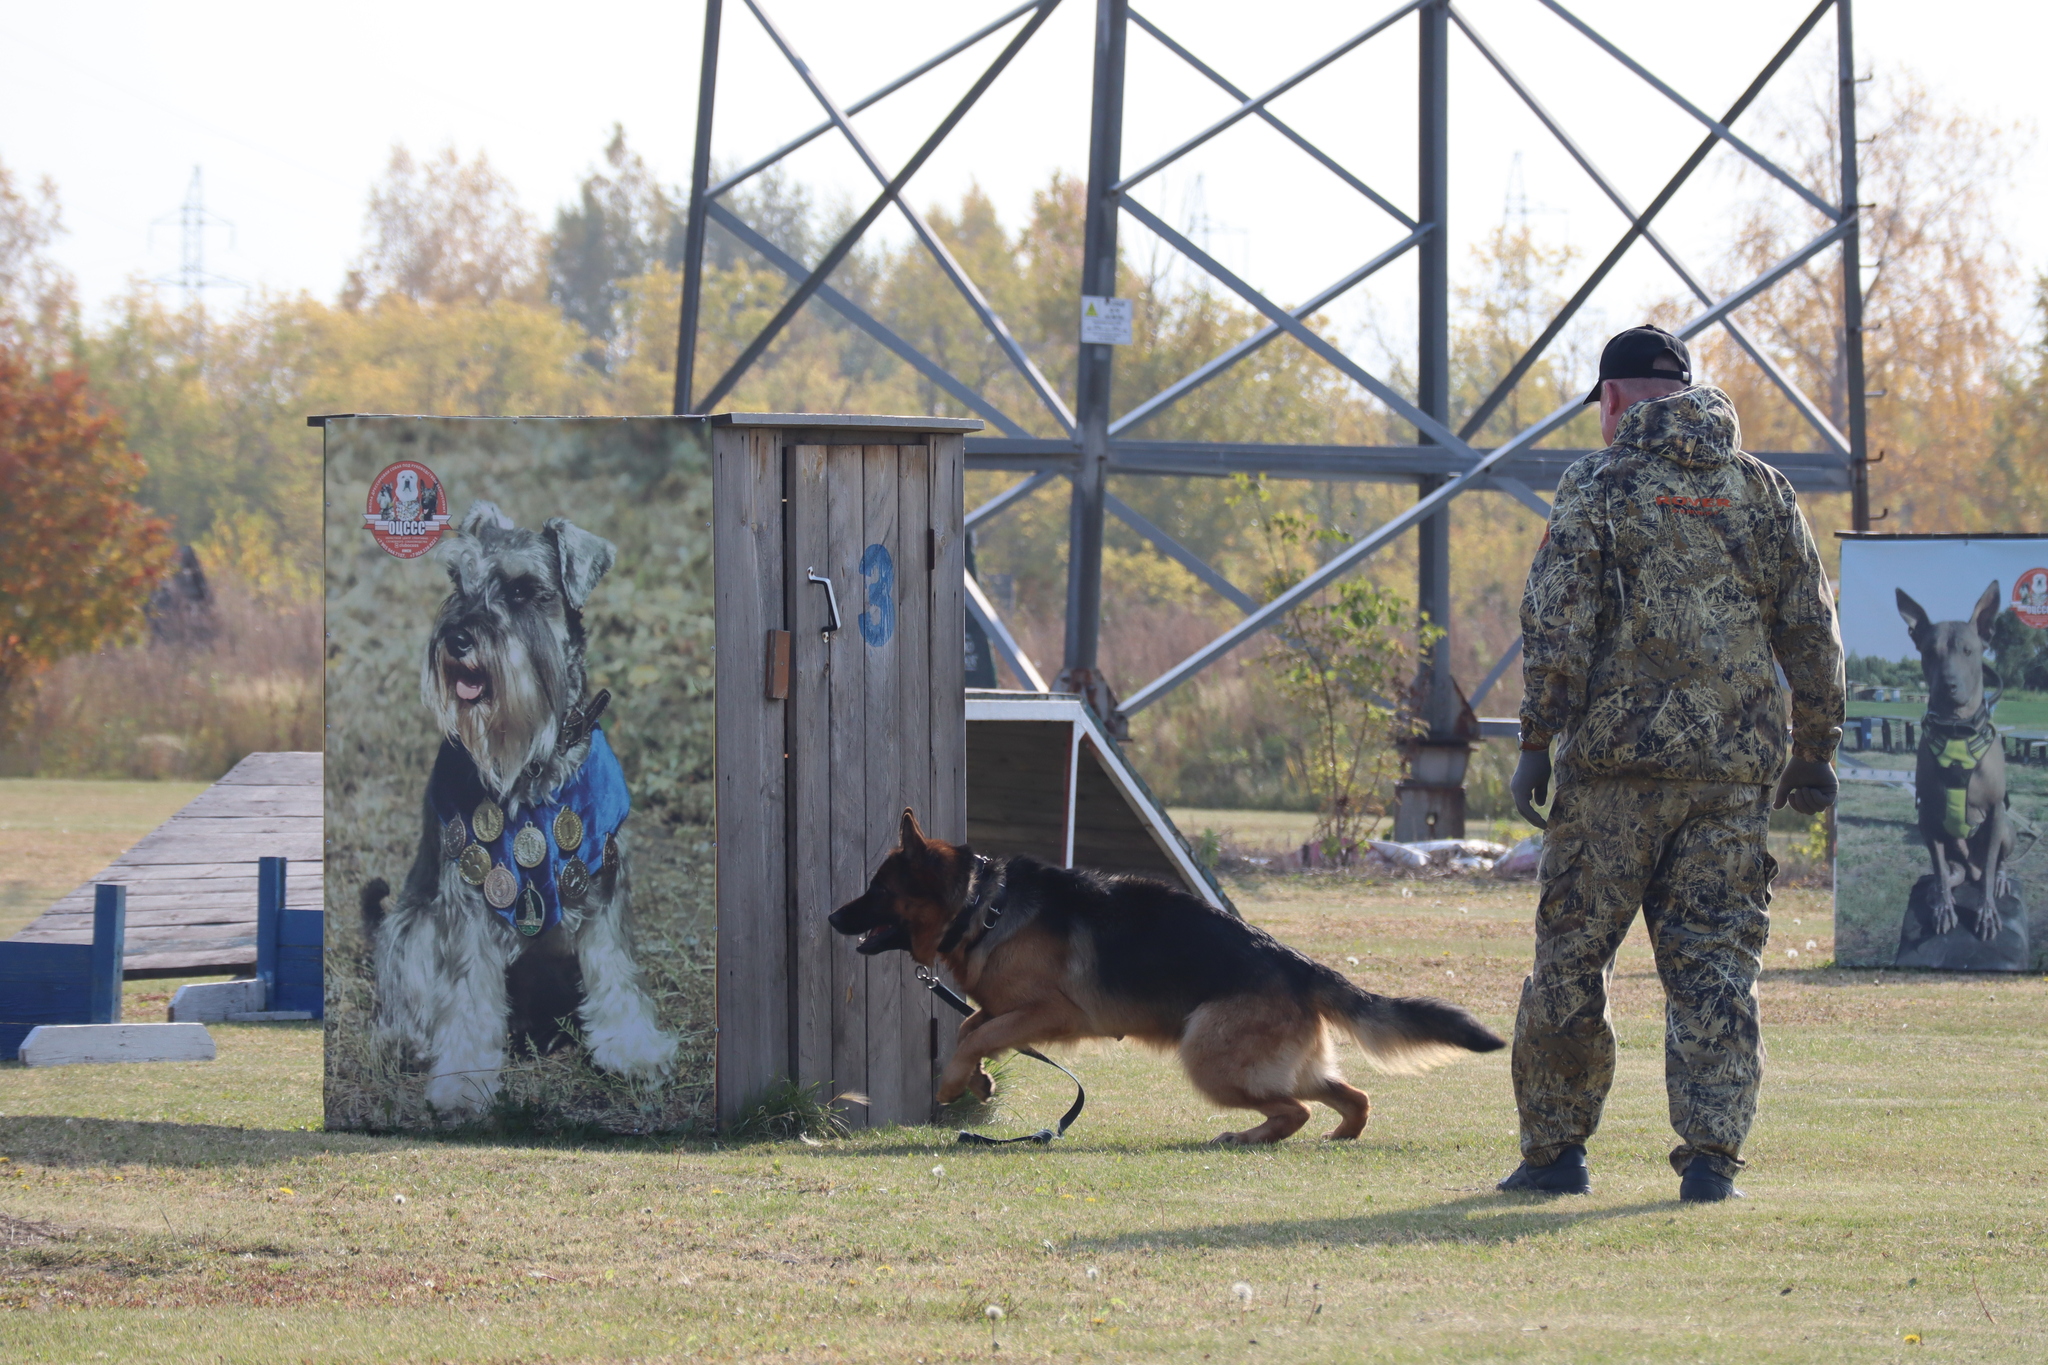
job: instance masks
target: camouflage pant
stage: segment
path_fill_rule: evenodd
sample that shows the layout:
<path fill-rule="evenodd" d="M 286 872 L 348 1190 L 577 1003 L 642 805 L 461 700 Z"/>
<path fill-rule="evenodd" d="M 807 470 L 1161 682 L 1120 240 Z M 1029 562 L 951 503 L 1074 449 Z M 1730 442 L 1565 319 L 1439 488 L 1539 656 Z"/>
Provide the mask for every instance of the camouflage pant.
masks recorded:
<path fill-rule="evenodd" d="M 1777 868 L 1766 847 L 1769 787 L 1627 778 L 1565 779 L 1559 783 L 1543 850 L 1534 970 L 1523 986 L 1511 1060 L 1524 1156 L 1532 1164 L 1549 1164 L 1566 1144 L 1583 1143 L 1596 1131 L 1614 1074 L 1616 1045 L 1606 998 L 1617 950 L 1641 907 L 1667 998 L 1665 1052 L 1670 1121 L 1683 1142 L 1670 1156 L 1679 1171 L 1697 1154 L 1729 1176 L 1743 1165 L 1739 1150 L 1754 1118 L 1763 1065 L 1756 982 L 1768 933 L 1769 883 Z"/>

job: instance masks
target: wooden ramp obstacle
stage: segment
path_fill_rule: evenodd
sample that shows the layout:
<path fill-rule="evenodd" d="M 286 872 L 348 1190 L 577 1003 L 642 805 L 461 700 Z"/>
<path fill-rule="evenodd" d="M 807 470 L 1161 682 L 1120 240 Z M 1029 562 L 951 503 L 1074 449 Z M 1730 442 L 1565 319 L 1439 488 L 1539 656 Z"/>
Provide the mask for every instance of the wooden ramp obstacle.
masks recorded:
<path fill-rule="evenodd" d="M 318 911 L 286 908 L 287 859 L 266 856 L 258 865 L 257 967 L 253 979 L 186 984 L 173 997 L 169 1024 L 123 1022 L 121 1007 L 127 888 L 117 884 L 94 885 L 91 941 L 85 944 L 0 941 L 0 1061 L 19 1059 L 30 1066 L 113 1061 L 212 1060 L 213 1044 L 202 1023 L 318 1019 L 324 1017 L 324 915 Z"/>
<path fill-rule="evenodd" d="M 1056 865 L 1142 875 L 1175 883 L 1218 909 L 1237 912 L 1215 879 L 1198 861 L 1164 809 L 1086 704 L 1074 695 L 969 689 L 966 704 L 968 841 L 978 853 L 1000 856 L 1027 854 Z"/>
<path fill-rule="evenodd" d="M 315 752 L 254 753 L 88 882 L 58 901 L 9 942 L 56 944 L 92 943 L 94 883 L 116 883 L 127 887 L 127 921 L 123 972 L 131 977 L 255 971 L 258 964 L 258 860 L 269 856 L 290 860 L 285 907 L 317 913 L 322 909 L 322 754 Z"/>

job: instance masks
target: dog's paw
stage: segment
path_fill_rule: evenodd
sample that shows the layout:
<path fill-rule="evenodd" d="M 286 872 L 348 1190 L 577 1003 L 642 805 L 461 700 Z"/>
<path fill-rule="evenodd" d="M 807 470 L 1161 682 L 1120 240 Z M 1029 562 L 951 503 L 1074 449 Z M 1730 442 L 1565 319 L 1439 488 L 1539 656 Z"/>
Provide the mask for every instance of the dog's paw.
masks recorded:
<path fill-rule="evenodd" d="M 948 1105 L 966 1093 L 971 1086 L 979 1099 L 986 1099 L 994 1092 L 987 1073 L 981 1069 L 981 1062 L 975 1062 L 975 1069 L 968 1072 L 949 1070 L 938 1079 L 938 1088 L 931 1096 L 943 1105 Z"/>
<path fill-rule="evenodd" d="M 1979 939 L 1987 942 L 1997 937 L 2003 927 L 1995 904 L 1988 903 L 1975 911 L 1975 933 Z"/>
<path fill-rule="evenodd" d="M 1956 927 L 1958 921 L 1956 908 L 1952 898 L 1944 894 L 1938 897 L 1930 906 L 1935 934 L 1940 935 L 1948 933 Z"/>
<path fill-rule="evenodd" d="M 590 1034 L 590 1055 L 592 1063 L 600 1069 L 634 1080 L 649 1081 L 660 1079 L 672 1074 L 678 1050 L 678 1041 L 671 1035 L 650 1026 Z"/>
<path fill-rule="evenodd" d="M 459 1072 L 436 1074 L 429 1078 L 424 1090 L 425 1101 L 441 1116 L 456 1119 L 472 1118 L 487 1107 L 499 1089 L 500 1081 L 498 1073 L 493 1072 Z"/>

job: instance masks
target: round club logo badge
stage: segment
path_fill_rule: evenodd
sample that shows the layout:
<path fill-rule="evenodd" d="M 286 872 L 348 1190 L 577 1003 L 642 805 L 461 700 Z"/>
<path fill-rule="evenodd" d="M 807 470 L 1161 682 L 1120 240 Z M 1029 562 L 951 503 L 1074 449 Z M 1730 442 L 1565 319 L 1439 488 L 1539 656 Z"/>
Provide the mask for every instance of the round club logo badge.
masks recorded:
<path fill-rule="evenodd" d="M 424 465 L 414 461 L 399 461 L 388 466 L 373 479 L 368 491 L 364 516 L 365 526 L 384 550 L 400 558 L 416 558 L 432 548 L 449 524 L 448 499 L 440 480 Z"/>
<path fill-rule="evenodd" d="M 2027 570 L 2018 576 L 2012 591 L 2011 606 L 2016 616 L 2025 624 L 2036 629 L 2048 628 L 2048 567 L 2035 567 Z"/>

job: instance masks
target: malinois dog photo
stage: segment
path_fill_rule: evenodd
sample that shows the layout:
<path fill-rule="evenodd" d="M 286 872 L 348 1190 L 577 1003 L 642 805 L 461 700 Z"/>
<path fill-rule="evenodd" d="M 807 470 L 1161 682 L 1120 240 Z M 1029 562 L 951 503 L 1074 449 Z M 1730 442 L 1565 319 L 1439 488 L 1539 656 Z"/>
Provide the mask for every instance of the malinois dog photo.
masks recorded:
<path fill-rule="evenodd" d="M 1935 622 L 1904 589 L 1896 589 L 1897 606 L 1919 655 L 1929 696 L 1916 757 L 1917 824 L 1933 868 L 1924 893 L 1933 935 L 1950 933 L 1958 924 L 1957 890 L 1969 884 L 1974 902 L 1971 927 L 1980 940 L 1993 940 L 2002 930 L 1999 901 L 2012 895 L 2007 865 L 2015 853 L 2015 830 L 2010 817 L 2004 752 L 1992 715 L 1998 696 L 1986 697 L 1984 655 L 2000 605 L 2000 584 L 1994 580 L 1980 597 L 1967 620 Z"/>
<path fill-rule="evenodd" d="M 1177 1051 L 1194 1087 L 1221 1107 L 1257 1110 L 1266 1122 L 1214 1139 L 1226 1143 L 1272 1143 L 1294 1134 L 1310 1119 L 1307 1101 L 1324 1102 L 1341 1116 L 1329 1138 L 1356 1139 L 1368 1120 L 1369 1096 L 1346 1082 L 1335 1064 L 1332 1030 L 1351 1036 L 1377 1070 L 1414 1073 L 1464 1052 L 1494 1052 L 1505 1043 L 1463 1008 L 1434 998 L 1391 998 L 1364 991 L 1338 973 L 1177 888 L 1152 880 L 1054 867 L 1024 856 L 998 860 L 976 855 L 970 847 L 926 839 L 908 808 L 901 819 L 900 847 L 885 859 L 862 896 L 831 913 L 829 923 L 840 934 L 858 937 L 863 956 L 902 949 L 927 969 L 941 965 L 979 1008 L 961 1023 L 957 1047 L 935 1094 L 943 1104 L 971 1089 L 984 1100 L 993 1092 L 983 1059 L 1006 1049 L 1095 1038 L 1126 1038 Z"/>

